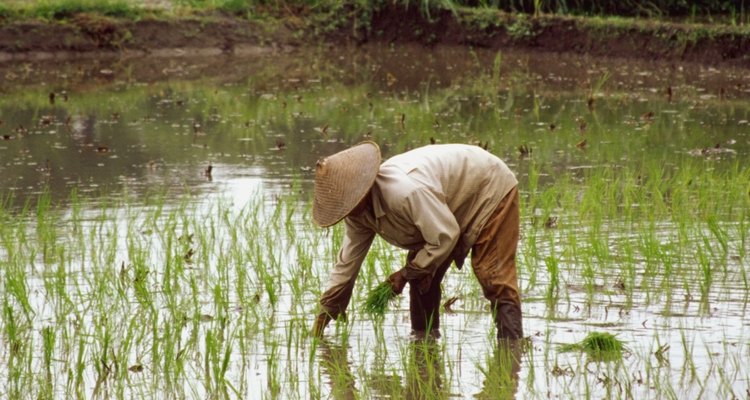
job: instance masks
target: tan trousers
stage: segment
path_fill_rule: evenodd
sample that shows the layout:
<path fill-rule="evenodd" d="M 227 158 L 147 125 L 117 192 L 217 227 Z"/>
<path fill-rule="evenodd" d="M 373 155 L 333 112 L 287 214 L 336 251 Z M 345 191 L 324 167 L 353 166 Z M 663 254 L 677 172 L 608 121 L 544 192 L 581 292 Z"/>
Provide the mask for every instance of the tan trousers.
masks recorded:
<path fill-rule="evenodd" d="M 514 187 L 502 200 L 483 228 L 472 248 L 472 269 L 482 288 L 485 297 L 490 301 L 494 319 L 498 330 L 497 337 L 507 339 L 519 339 L 523 337 L 521 304 L 517 281 L 516 258 L 520 222 L 518 189 Z M 421 295 L 415 285 L 410 285 L 410 309 L 412 329 L 416 332 L 437 331 L 440 325 L 439 310 L 442 292 L 441 282 L 452 260 L 448 260 L 445 264 L 440 266 L 434 275 L 430 289 Z"/>

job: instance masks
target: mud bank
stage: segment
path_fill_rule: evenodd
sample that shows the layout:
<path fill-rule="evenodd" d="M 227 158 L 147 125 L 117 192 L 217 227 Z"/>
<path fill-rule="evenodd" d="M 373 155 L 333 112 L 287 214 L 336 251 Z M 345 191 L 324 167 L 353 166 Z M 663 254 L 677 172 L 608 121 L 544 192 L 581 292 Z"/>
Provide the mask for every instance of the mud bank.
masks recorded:
<path fill-rule="evenodd" d="M 65 21 L 53 22 L 31 20 L 21 21 L 6 21 L 0 24 L 0 60 L 80 57 L 106 54 L 138 56 L 143 55 L 159 55 L 245 53 L 303 46 L 313 43 L 325 43 L 333 45 L 374 42 L 458 45 L 495 49 L 519 49 L 537 51 L 574 53 L 601 56 L 750 67 L 750 28 L 741 26 L 671 23 L 647 20 L 588 18 L 545 15 L 536 17 L 475 9 L 433 12 L 428 17 L 418 10 L 389 7 L 373 14 L 365 21 L 352 12 L 334 19 L 329 16 L 306 18 L 296 17 L 254 20 L 219 14 L 181 17 L 149 17 L 138 20 L 122 20 L 84 13 Z"/>

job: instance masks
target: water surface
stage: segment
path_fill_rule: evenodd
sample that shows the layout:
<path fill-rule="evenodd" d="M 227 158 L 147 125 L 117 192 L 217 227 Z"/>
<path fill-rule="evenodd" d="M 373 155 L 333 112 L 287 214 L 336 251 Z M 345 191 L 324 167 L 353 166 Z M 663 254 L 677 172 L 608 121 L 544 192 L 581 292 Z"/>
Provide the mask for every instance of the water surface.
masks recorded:
<path fill-rule="evenodd" d="M 21 275 L 32 300 L 24 332 L 37 347 L 45 328 L 56 327 L 52 368 L 69 379 L 52 381 L 56 396 L 128 397 L 158 393 L 196 398 L 232 393 L 248 398 L 411 397 L 433 383 L 441 397 L 482 398 L 506 389 L 519 398 L 646 398 L 743 397 L 749 387 L 747 293 L 747 199 L 726 197 L 726 206 L 706 220 L 689 213 L 648 214 L 658 203 L 628 204 L 622 217 L 562 208 L 631 178 L 634 186 L 661 170 L 667 177 L 686 169 L 742 177 L 750 147 L 750 74 L 745 70 L 602 59 L 552 54 L 498 53 L 462 48 L 368 46 L 361 48 L 299 50 L 242 57 L 57 60 L 1 64 L 0 187 L 13 236 L 28 229 L 28 238 L 4 239 L 4 303 L 10 315 L 23 315 L 18 293 L 6 284 Z M 505 160 L 519 177 L 523 202 L 519 270 L 524 299 L 524 327 L 532 345 L 523 353 L 516 385 L 496 381 L 498 362 L 487 305 L 469 269 L 448 273 L 444 298 L 460 298 L 444 318 L 442 336 L 433 348 L 414 347 L 408 331 L 408 302 L 403 298 L 380 323 L 359 312 L 357 303 L 366 290 L 402 262 L 403 254 L 378 242 L 363 272 L 347 325 L 329 328 L 326 342 L 314 346 L 306 335 L 341 236 L 340 227 L 326 232 L 313 227 L 308 211 L 315 160 L 365 139 L 377 141 L 386 157 L 418 146 L 454 142 L 480 144 Z M 593 362 L 584 355 L 558 352 L 558 344 L 576 342 L 592 331 L 613 332 L 630 348 L 622 362 Z M 114 353 L 128 356 L 122 365 L 145 365 L 147 370 L 101 374 L 101 327 L 111 327 L 110 341 L 121 346 Z M 88 270 L 111 276 L 128 269 L 129 304 L 97 297 L 96 288 L 115 284 L 108 278 L 87 278 Z M 20 214 L 24 202 L 38 208 L 40 196 L 53 204 L 47 216 L 58 238 L 44 239 L 44 221 L 29 221 L 27 228 L 9 216 Z M 65 270 L 73 311 L 60 310 L 61 294 L 48 289 L 46 271 Z M 0 369 L 5 394 L 33 387 L 16 374 L 22 367 L 12 363 Z M 77 354 L 68 348 L 82 349 L 83 385 L 72 384 Z M 107 308 L 130 327 L 120 332 L 101 318 Z M 73 248 L 51 257 L 42 249 L 45 242 Z M 65 314 L 91 328 L 66 329 Z M 187 358 L 166 352 L 175 337 Z M 44 362 L 40 350 L 24 356 L 36 367 Z M 145 329 L 160 333 L 152 338 L 131 338 Z M 638 220 L 638 215 L 673 215 L 659 220 Z M 177 272 L 170 269 L 175 256 L 185 263 Z M 224 372 L 210 369 L 228 356 Z M 175 309 L 185 313 L 186 325 L 179 325 Z M 221 351 L 211 356 L 212 341 L 217 340 Z M 561 268 L 556 278 L 551 271 L 554 259 Z M 0 354 L 16 354 L 7 343 Z M 8 337 L 11 325 L 6 317 L 3 330 Z M 169 369 L 172 358 L 182 369 Z M 549 296 L 553 280 L 558 290 Z"/>

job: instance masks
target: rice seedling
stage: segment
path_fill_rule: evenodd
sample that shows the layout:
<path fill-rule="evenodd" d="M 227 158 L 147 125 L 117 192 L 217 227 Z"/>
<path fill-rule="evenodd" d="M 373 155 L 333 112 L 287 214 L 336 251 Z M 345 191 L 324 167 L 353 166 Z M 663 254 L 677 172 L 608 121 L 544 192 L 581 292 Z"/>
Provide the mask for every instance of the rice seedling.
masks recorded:
<path fill-rule="evenodd" d="M 575 343 L 560 345 L 560 351 L 564 352 L 579 351 L 584 352 L 593 359 L 606 361 L 621 360 L 623 352 L 627 350 L 623 342 L 614 335 L 606 332 L 590 332 L 582 341 Z"/>
<path fill-rule="evenodd" d="M 389 282 L 382 282 L 373 289 L 369 291 L 363 304 L 364 311 L 369 314 L 382 317 L 385 313 L 389 305 L 397 296 Z"/>

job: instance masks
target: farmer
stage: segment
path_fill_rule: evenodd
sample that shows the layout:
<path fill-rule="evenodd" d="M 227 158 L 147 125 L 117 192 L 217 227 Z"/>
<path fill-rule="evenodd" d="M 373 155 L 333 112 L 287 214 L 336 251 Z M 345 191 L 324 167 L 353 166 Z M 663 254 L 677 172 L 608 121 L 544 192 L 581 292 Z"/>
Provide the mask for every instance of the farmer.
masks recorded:
<path fill-rule="evenodd" d="M 417 336 L 439 336 L 441 293 L 441 281 L 452 262 L 460 269 L 470 250 L 473 271 L 490 303 L 496 326 L 498 339 L 519 339 L 523 337 L 521 308 L 515 260 L 519 231 L 519 214 L 517 180 L 503 161 L 477 146 L 458 144 L 432 145 L 415 149 L 393 157 L 381 164 L 380 151 L 376 143 L 367 141 L 318 161 L 316 168 L 313 208 L 313 219 L 317 225 L 328 227 L 345 220 L 345 236 L 326 290 L 320 301 L 320 312 L 314 323 L 313 334 L 320 337 L 330 321 L 345 314 L 362 263 L 376 234 L 391 244 L 408 250 L 405 266 L 389 276 L 388 281 L 396 294 L 400 294 L 409 282 L 410 310 L 412 333 Z"/>

